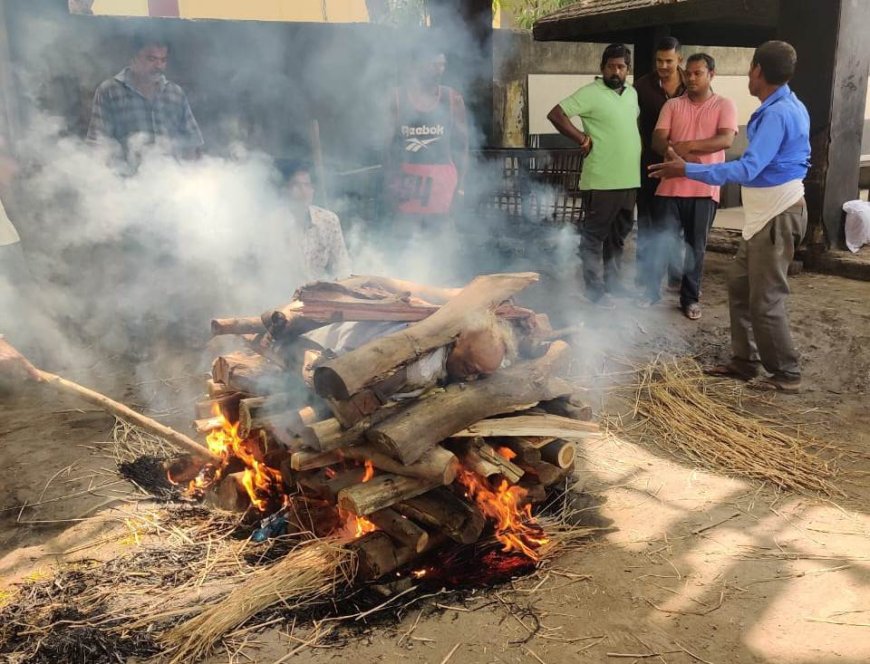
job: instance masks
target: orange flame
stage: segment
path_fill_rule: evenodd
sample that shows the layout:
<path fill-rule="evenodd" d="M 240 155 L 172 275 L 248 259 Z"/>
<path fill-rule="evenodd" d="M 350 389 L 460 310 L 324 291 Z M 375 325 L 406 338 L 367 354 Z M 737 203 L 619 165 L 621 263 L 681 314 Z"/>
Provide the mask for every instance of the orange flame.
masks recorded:
<path fill-rule="evenodd" d="M 238 435 L 238 423 L 230 423 L 221 412 L 216 403 L 213 407 L 213 414 L 219 420 L 220 428 L 214 430 L 207 435 L 206 440 L 209 450 L 226 460 L 233 455 L 242 461 L 246 467 L 242 478 L 242 482 L 254 506 L 260 511 L 267 510 L 268 501 L 261 497 L 263 493 L 271 493 L 275 487 L 280 485 L 281 479 L 279 472 L 267 466 L 255 457 L 255 448 Z M 193 483 L 197 489 L 205 488 L 208 484 L 198 477 Z M 211 481 L 217 481 L 221 475 L 220 470 Z"/>
<path fill-rule="evenodd" d="M 339 508 L 339 515 L 342 519 L 344 523 L 341 532 L 345 535 L 354 539 L 357 539 L 365 535 L 378 530 L 377 526 L 365 517 L 357 515 L 349 511 Z"/>
<path fill-rule="evenodd" d="M 374 469 L 373 462 L 367 459 L 364 464 L 365 470 L 361 481 L 364 483 L 370 481 L 374 476 Z"/>
<path fill-rule="evenodd" d="M 473 472 L 461 467 L 456 480 L 466 489 L 466 496 L 472 498 L 487 518 L 495 522 L 495 536 L 502 543 L 504 552 L 518 551 L 532 560 L 539 560 L 537 550 L 549 541 L 543 534 L 541 528 L 535 523 L 531 513 L 531 505 L 520 505 L 527 492 L 523 487 L 512 485 L 503 479 L 496 490 L 491 489 L 484 478 Z"/>
<path fill-rule="evenodd" d="M 511 449 L 507 447 L 496 447 L 496 452 L 508 461 L 512 461 L 517 455 L 517 453 Z"/>

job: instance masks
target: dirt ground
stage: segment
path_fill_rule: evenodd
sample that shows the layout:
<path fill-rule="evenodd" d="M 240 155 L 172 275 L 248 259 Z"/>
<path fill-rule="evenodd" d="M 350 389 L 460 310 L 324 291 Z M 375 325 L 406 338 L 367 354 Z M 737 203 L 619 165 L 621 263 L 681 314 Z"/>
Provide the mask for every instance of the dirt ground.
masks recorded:
<path fill-rule="evenodd" d="M 378 628 L 349 647 L 304 649 L 288 661 L 396 662 L 406 658 L 437 663 L 685 662 L 730 663 L 768 662 L 821 664 L 870 661 L 870 398 L 870 283 L 804 273 L 793 279 L 792 322 L 803 360 L 807 390 L 799 396 L 776 396 L 772 404 L 805 423 L 808 431 L 850 452 L 841 462 L 844 497 L 834 502 L 770 490 L 752 483 L 682 465 L 654 446 L 613 438 L 581 446 L 576 483 L 599 500 L 598 515 L 613 521 L 610 531 L 556 561 L 548 572 L 497 590 L 479 591 L 467 602 L 418 619 L 419 608 L 411 607 L 397 628 Z M 63 560 L 108 557 L 137 545 L 124 539 L 105 544 L 110 526 L 89 517 L 111 510 L 124 497 L 128 508 L 137 491 L 117 475 L 106 450 L 112 423 L 104 414 L 36 386 L 3 394 L 0 407 L 0 602 L 16 580 L 45 577 Z M 599 351 L 652 359 L 661 352 L 712 359 L 727 356 L 728 326 L 724 277 L 730 257 L 709 255 L 703 295 L 705 316 L 698 324 L 686 320 L 672 304 L 646 311 L 624 304 L 614 314 L 590 310 L 565 282 L 541 285 L 537 298 L 563 302 L 553 318 L 559 323 L 584 322 L 587 360 L 594 362 Z M 155 414 L 171 424 L 185 424 L 199 376 L 193 362 L 151 367 L 133 376 L 109 362 L 88 372 L 93 385 L 133 404 L 161 404 Z M 238 661 L 274 662 L 299 645 L 279 629 L 263 632 Z M 599 412 L 613 408 L 606 395 L 594 403 Z M 227 661 L 220 652 L 209 661 Z M 613 383 L 627 378 L 615 371 Z"/>

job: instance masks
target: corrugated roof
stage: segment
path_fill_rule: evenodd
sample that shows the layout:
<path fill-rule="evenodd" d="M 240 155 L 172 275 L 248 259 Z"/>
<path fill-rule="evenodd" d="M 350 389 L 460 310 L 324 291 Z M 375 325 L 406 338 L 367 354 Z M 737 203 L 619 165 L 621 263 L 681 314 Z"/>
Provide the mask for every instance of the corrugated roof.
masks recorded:
<path fill-rule="evenodd" d="M 692 1 L 690 0 L 579 0 L 579 1 L 542 18 L 538 22 L 560 21 L 561 20 L 586 17 L 599 14 L 605 14 L 651 7 L 658 5 L 674 4 Z"/>

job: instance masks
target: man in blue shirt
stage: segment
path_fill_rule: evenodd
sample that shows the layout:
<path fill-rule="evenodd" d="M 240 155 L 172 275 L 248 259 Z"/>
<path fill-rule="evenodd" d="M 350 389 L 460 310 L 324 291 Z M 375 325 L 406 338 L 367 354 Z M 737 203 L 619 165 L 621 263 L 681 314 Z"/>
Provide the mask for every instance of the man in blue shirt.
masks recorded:
<path fill-rule="evenodd" d="M 650 176 L 661 178 L 685 177 L 712 185 L 733 181 L 741 184 L 745 221 L 738 252 L 728 283 L 733 358 L 728 364 L 710 368 L 710 374 L 735 376 L 750 381 L 751 387 L 795 393 L 801 390 L 800 360 L 791 338 L 786 303 L 789 292 L 787 272 L 795 251 L 806 232 L 807 216 L 803 182 L 809 167 L 809 113 L 787 85 L 796 68 L 797 54 L 789 43 L 771 40 L 760 46 L 754 54 L 749 73 L 749 92 L 763 103 L 752 116 L 747 127 L 749 145 L 741 159 L 727 163 L 706 165 L 685 162 L 670 148 L 666 163 L 650 166 Z M 759 377 L 759 363 L 772 375 Z"/>

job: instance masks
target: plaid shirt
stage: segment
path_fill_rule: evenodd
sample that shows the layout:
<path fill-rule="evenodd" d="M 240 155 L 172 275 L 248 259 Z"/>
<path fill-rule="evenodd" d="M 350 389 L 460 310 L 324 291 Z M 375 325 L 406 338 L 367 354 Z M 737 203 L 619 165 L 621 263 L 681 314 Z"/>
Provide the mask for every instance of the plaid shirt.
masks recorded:
<path fill-rule="evenodd" d="M 125 68 L 119 74 L 105 81 L 97 88 L 94 98 L 91 119 L 87 137 L 89 141 L 100 142 L 112 139 L 120 145 L 128 161 L 135 160 L 135 155 L 144 145 L 161 144 L 167 152 L 177 156 L 200 147 L 204 144 L 201 133 L 182 88 L 161 76 L 153 99 L 147 99 L 133 86 L 129 68 Z"/>

